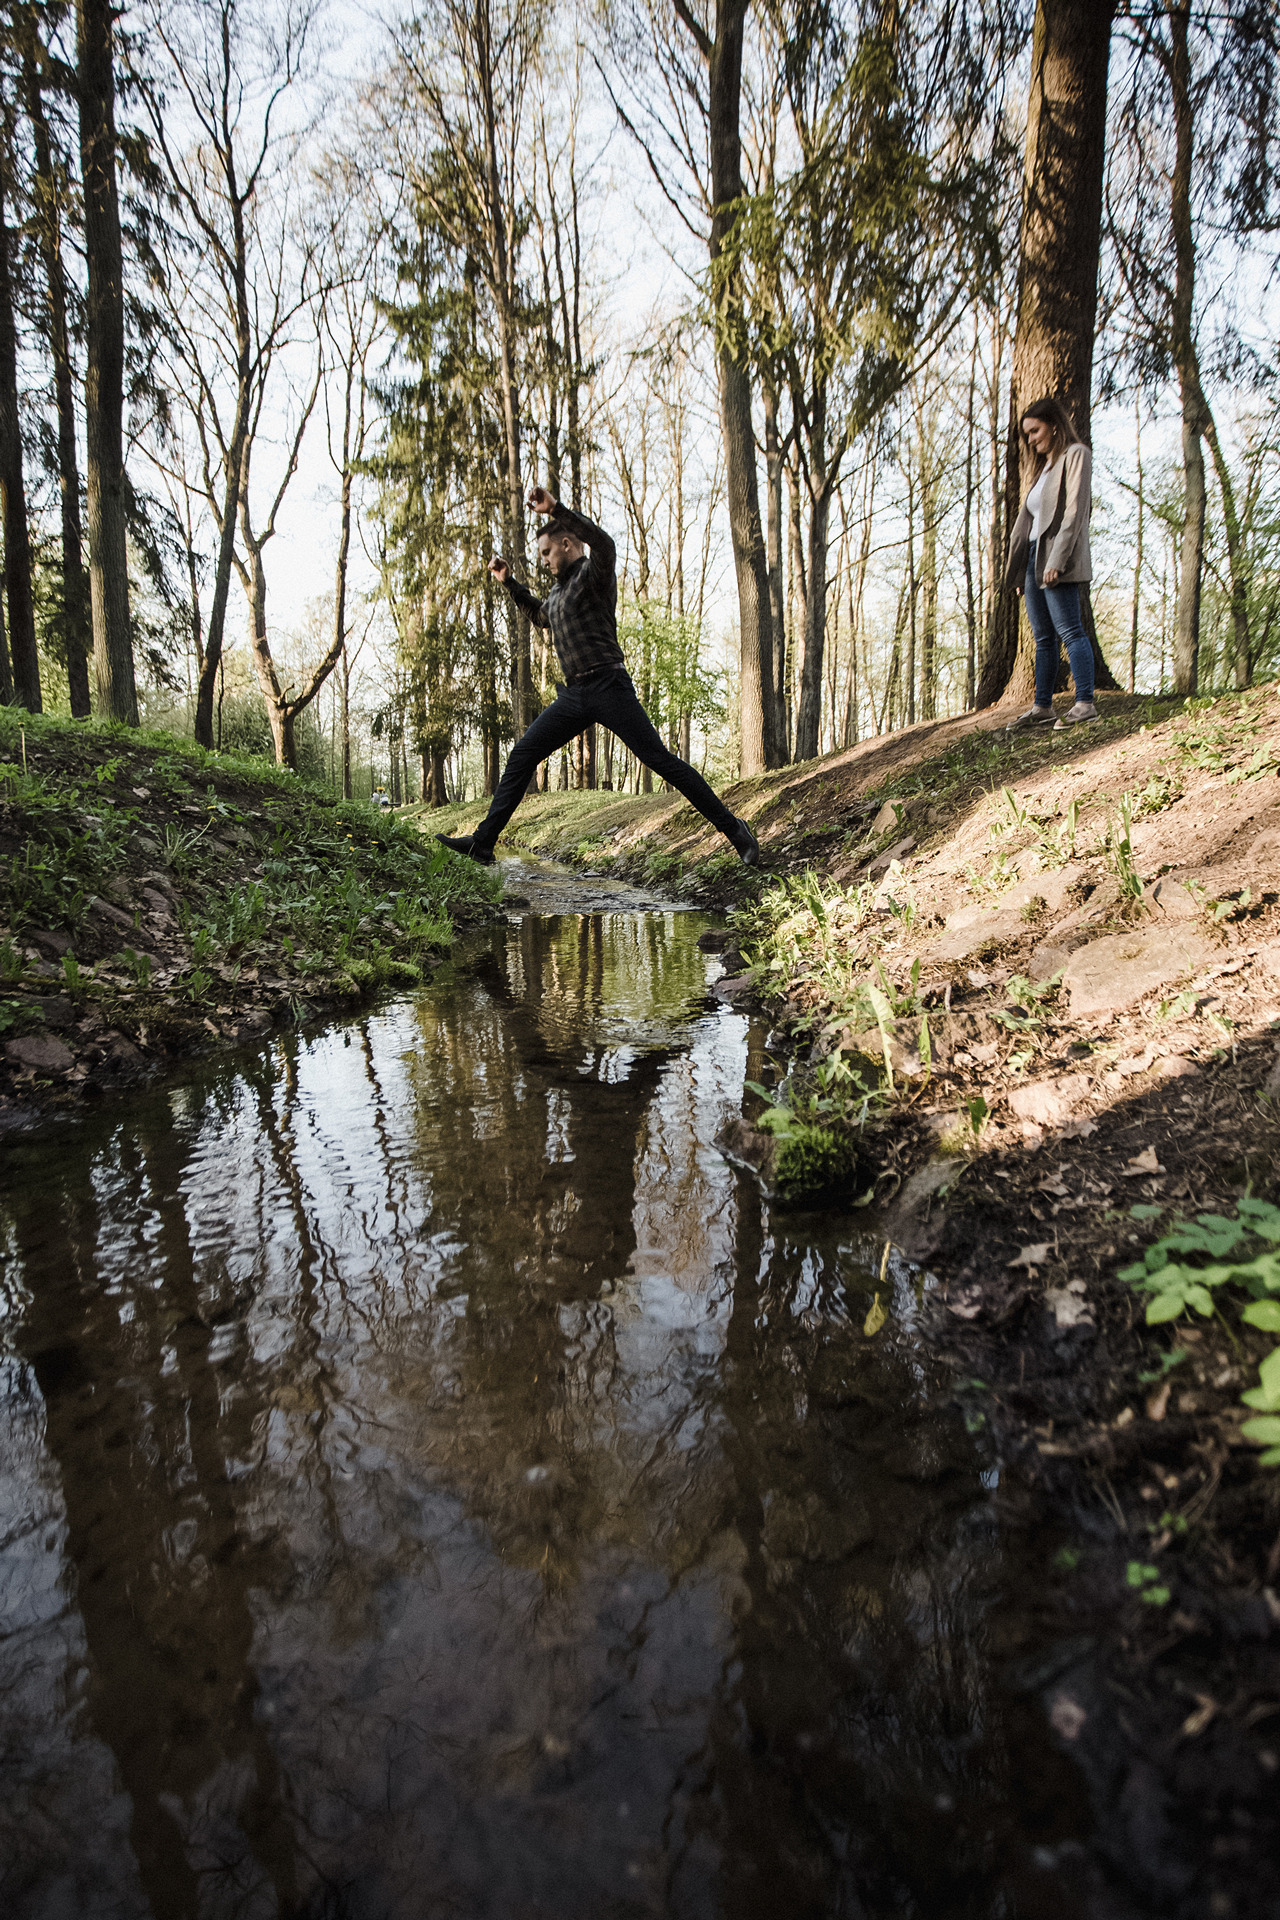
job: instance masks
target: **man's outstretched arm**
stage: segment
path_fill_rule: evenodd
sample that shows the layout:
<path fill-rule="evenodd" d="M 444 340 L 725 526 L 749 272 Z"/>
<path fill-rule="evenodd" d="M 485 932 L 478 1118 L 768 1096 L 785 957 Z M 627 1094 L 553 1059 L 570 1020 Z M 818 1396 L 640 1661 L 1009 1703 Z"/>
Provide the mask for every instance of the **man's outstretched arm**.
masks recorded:
<path fill-rule="evenodd" d="M 495 556 L 489 563 L 488 571 L 496 581 L 506 587 L 517 607 L 527 613 L 535 626 L 544 629 L 550 627 L 544 604 L 528 588 L 515 579 L 507 562 Z"/>

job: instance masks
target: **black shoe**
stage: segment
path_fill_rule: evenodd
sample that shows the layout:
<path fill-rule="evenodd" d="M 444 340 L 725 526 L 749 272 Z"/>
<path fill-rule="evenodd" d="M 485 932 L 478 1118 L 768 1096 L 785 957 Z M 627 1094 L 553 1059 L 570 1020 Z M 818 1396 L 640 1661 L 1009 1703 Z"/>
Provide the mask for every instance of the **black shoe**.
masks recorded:
<path fill-rule="evenodd" d="M 744 864 L 753 867 L 758 866 L 760 859 L 760 847 L 752 830 L 744 819 L 738 817 L 728 837 Z"/>
<path fill-rule="evenodd" d="M 453 837 L 437 833 L 436 838 L 438 842 L 453 852 L 467 857 L 484 866 L 494 865 L 494 855 L 490 849 L 475 844 L 476 836 L 472 835 Z"/>

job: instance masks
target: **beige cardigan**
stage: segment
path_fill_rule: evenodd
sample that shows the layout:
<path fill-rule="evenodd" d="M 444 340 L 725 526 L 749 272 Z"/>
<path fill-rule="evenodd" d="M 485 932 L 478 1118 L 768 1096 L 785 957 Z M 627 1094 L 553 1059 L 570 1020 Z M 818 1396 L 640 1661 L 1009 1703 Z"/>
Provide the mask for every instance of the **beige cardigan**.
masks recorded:
<path fill-rule="evenodd" d="M 1042 532 L 1037 544 L 1036 578 L 1042 586 L 1046 569 L 1057 569 L 1062 583 L 1087 583 L 1092 577 L 1089 532 L 1091 501 L 1091 455 L 1088 447 L 1076 442 L 1048 469 L 1041 513 Z M 1008 586 L 1021 588 L 1026 571 L 1031 535 L 1031 518 L 1025 500 L 1012 532 L 1005 578 Z"/>

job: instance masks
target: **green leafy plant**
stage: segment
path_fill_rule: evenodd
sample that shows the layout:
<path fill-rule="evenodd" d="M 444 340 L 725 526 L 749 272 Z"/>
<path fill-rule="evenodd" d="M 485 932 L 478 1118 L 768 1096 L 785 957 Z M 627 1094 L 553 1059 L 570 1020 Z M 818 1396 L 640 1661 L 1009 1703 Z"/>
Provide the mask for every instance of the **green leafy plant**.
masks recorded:
<path fill-rule="evenodd" d="M 1151 1296 L 1146 1309 L 1147 1324 L 1171 1322 L 1190 1310 L 1207 1319 L 1215 1313 L 1215 1291 L 1229 1285 L 1242 1288 L 1251 1298 L 1241 1311 L 1241 1320 L 1261 1331 L 1280 1333 L 1280 1206 L 1247 1195 L 1237 1203 L 1236 1218 L 1202 1213 L 1193 1223 L 1181 1222 L 1148 1249 L 1142 1260 L 1121 1270 L 1119 1277 Z M 1262 1464 L 1280 1466 L 1280 1348 L 1276 1348 L 1260 1363 L 1260 1386 L 1241 1395 L 1243 1403 L 1257 1413 L 1242 1428 L 1245 1437 L 1264 1447 Z"/>
<path fill-rule="evenodd" d="M 1130 901 L 1141 901 L 1144 893 L 1143 883 L 1134 864 L 1131 837 L 1133 813 L 1133 798 L 1127 791 L 1120 799 L 1118 819 L 1109 820 L 1104 843 L 1104 861 L 1115 877 L 1123 899 Z"/>
<path fill-rule="evenodd" d="M 1167 1605 L 1171 1598 L 1171 1589 L 1161 1581 L 1160 1569 L 1153 1564 L 1130 1560 L 1126 1568 L 1126 1583 L 1146 1605 L 1161 1607 Z"/>
<path fill-rule="evenodd" d="M 140 988 L 145 989 L 150 986 L 153 973 L 153 962 L 150 956 L 138 952 L 130 947 L 121 950 L 118 958 Z"/>

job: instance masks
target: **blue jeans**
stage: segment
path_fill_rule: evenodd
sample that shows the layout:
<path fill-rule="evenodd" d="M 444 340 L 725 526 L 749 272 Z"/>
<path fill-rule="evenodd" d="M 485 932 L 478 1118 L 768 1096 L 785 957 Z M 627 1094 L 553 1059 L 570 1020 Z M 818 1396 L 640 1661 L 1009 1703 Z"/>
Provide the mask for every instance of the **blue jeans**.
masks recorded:
<path fill-rule="evenodd" d="M 1079 703 L 1094 701 L 1094 665 L 1092 645 L 1082 623 L 1079 590 L 1075 582 L 1041 587 L 1036 578 L 1037 541 L 1030 544 L 1025 580 L 1025 598 L 1028 617 L 1036 641 L 1035 668 L 1035 706 L 1047 709 L 1052 703 L 1060 657 L 1060 643 L 1065 645 Z"/>
<path fill-rule="evenodd" d="M 617 735 L 641 762 L 678 791 L 722 833 L 728 836 L 738 822 L 697 771 L 667 748 L 642 707 L 625 668 L 603 669 L 581 684 L 560 687 L 557 699 L 534 720 L 512 751 L 485 818 L 474 835 L 477 848 L 490 850 L 522 799 L 538 764 L 594 723 L 601 723 Z"/>

